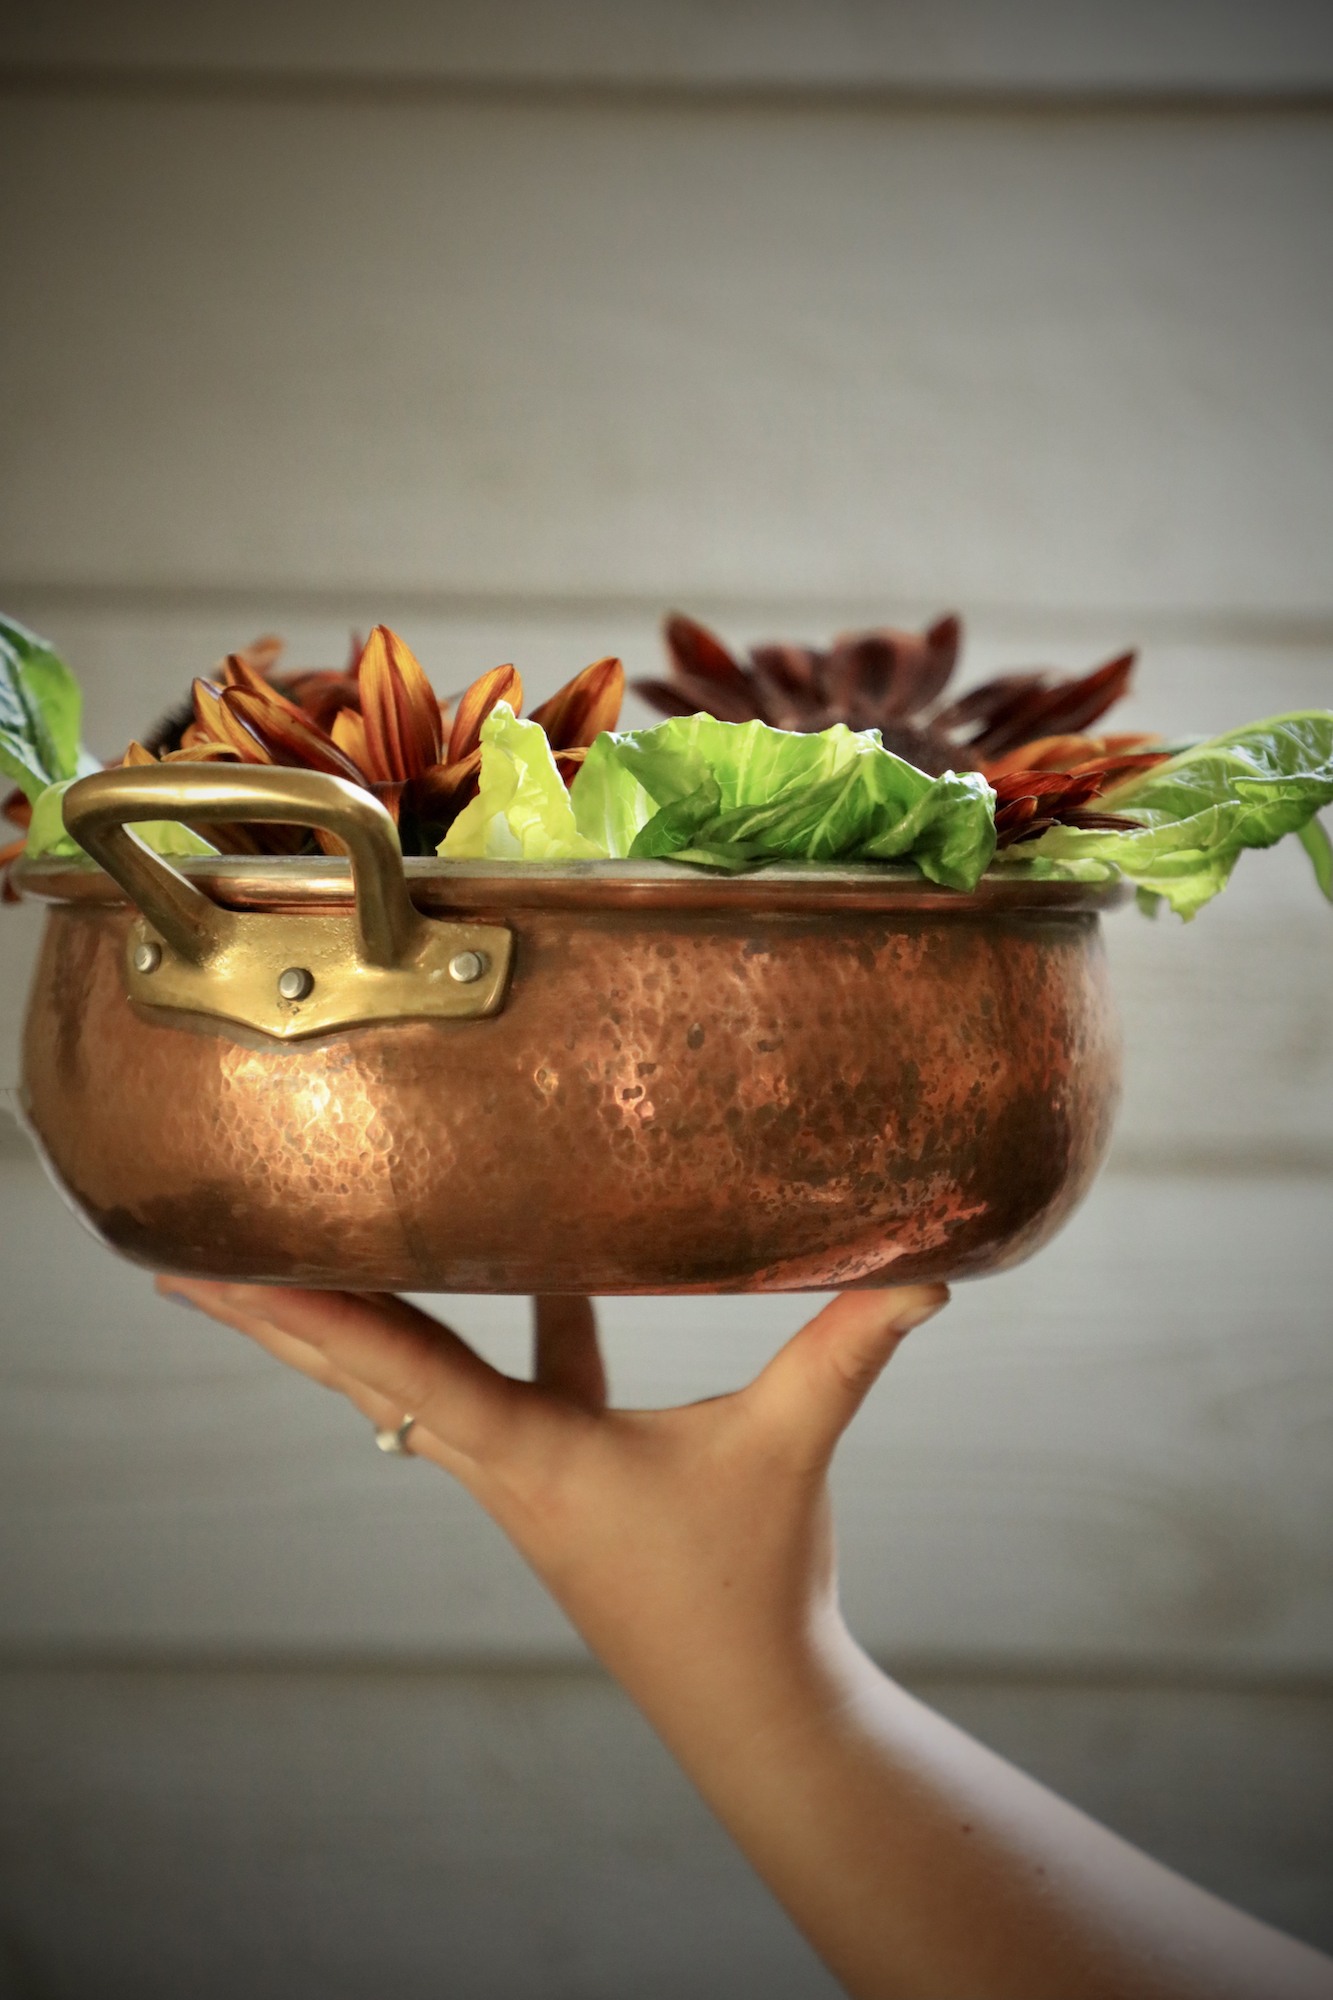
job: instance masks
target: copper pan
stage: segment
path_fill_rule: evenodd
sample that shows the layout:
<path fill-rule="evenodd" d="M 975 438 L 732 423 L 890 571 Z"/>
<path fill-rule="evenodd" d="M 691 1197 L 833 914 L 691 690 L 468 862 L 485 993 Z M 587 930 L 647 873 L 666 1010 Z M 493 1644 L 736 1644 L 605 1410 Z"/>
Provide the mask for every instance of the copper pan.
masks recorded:
<path fill-rule="evenodd" d="M 65 818 L 94 860 L 24 863 L 20 887 L 51 904 L 25 1028 L 23 1107 L 55 1179 L 102 1240 L 139 1262 L 176 1273 L 318 1286 L 496 1293 L 782 1291 L 977 1276 L 1015 1264 L 1048 1240 L 1087 1189 L 1105 1152 L 1119 1091 L 1119 1041 L 1098 924 L 1116 890 L 987 878 L 972 895 L 934 888 L 906 867 L 775 867 L 737 879 L 665 864 L 402 863 L 391 821 L 368 792 L 309 772 L 179 766 L 108 771 L 69 790 Z M 345 842 L 351 858 L 158 861 L 123 822 L 167 818 L 266 818 L 322 826 Z"/>

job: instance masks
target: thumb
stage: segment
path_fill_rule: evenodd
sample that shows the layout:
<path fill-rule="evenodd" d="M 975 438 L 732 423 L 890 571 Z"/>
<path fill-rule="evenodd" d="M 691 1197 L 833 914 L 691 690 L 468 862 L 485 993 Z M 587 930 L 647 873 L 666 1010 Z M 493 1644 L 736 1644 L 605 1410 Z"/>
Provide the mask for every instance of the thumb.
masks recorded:
<path fill-rule="evenodd" d="M 903 1337 L 944 1308 L 950 1297 L 947 1286 L 937 1283 L 880 1291 L 858 1291 L 838 1296 L 786 1344 L 744 1393 L 753 1418 L 778 1443 L 811 1465 L 826 1465 L 834 1447 Z"/>

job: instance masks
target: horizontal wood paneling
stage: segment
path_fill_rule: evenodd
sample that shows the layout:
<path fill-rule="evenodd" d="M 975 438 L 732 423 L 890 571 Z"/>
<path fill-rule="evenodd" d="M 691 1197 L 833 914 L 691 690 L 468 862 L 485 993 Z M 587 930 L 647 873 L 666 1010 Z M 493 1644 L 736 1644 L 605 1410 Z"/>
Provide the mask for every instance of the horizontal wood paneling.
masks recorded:
<path fill-rule="evenodd" d="M 6 141 L 21 164 L 3 209 L 3 254 L 26 303 L 0 327 L 0 414 L 13 476 L 0 491 L 0 574 L 10 586 L 39 582 L 573 593 L 806 595 L 1145 611 L 1228 607 L 1323 619 L 1331 613 L 1325 527 L 1333 508 L 1332 120 L 970 117 L 797 107 L 64 101 L 57 96 L 8 103 Z"/>
<path fill-rule="evenodd" d="M 0 226 L 21 303 L 0 325 L 0 416 L 12 473 L 0 490 L 0 600 L 56 637 L 87 683 L 89 739 L 110 754 L 236 640 L 276 623 L 306 660 L 340 657 L 348 624 L 385 616 L 408 635 L 443 691 L 515 657 L 535 699 L 606 648 L 653 672 L 659 611 L 680 602 L 742 639 L 963 609 L 974 621 L 969 674 L 1042 658 L 1074 668 L 1139 638 L 1149 647 L 1127 722 L 1192 732 L 1333 698 L 1333 610 L 1325 545 L 1333 498 L 1331 119 L 1316 112 L 1027 111 L 732 95 L 255 89 L 9 90 L 5 131 L 16 167 Z M 850 1439 L 839 1473 L 848 1603 L 870 1641 L 898 1657 L 1185 1664 L 1201 1674 L 1326 1672 L 1333 1654 L 1333 1584 L 1327 1558 L 1333 929 L 1297 852 L 1248 859 L 1228 897 L 1187 930 L 1120 914 L 1107 933 L 1126 1021 L 1128 1078 L 1114 1171 L 1063 1238 L 1025 1271 L 971 1290 L 899 1360 Z M 8 1646 L 573 1658 L 574 1640 L 513 1555 L 452 1487 L 376 1456 L 359 1421 L 214 1330 L 150 1300 L 144 1279 L 85 1240 L 24 1157 L 3 1163 L 0 1636 Z M 1206 49 L 1174 9 L 1073 33 L 1034 8 L 1002 45 L 976 11 L 819 9 L 821 69 L 806 12 L 758 45 L 748 11 L 572 10 L 502 46 L 504 10 L 377 10 L 371 51 L 352 14 L 254 10 L 144 10 L 47 11 L 15 53 L 34 62 L 368 67 L 422 78 L 488 73 L 697 82 L 1190 89 L 1283 80 L 1279 10 L 1210 11 Z M 631 1400 L 695 1395 L 745 1376 L 800 1317 L 800 1301 L 608 1306 L 616 1383 Z M 1 1082 L 14 1074 L 14 1028 L 39 912 L 0 911 Z M 518 1365 L 520 1302 L 457 1301 L 458 1324 Z"/>
<path fill-rule="evenodd" d="M 1333 37 L 1321 9 L 1294 0 L 1176 0 L 1164 7 L 1145 0 L 1108 0 L 1071 9 L 1053 0 L 1008 0 L 1003 10 L 970 0 L 731 0 L 704 6 L 693 0 L 500 0 L 380 0 L 377 6 L 310 0 L 197 0 L 187 9 L 163 0 L 123 0 L 112 11 L 92 0 L 48 0 L 10 12 L 0 43 L 7 57 L 62 68 L 82 64 L 210 71 L 502 79 L 866 87 L 875 83 L 933 88 L 1105 89 L 1304 89 L 1333 78 Z"/>
<path fill-rule="evenodd" d="M 743 2000 L 836 2000 L 836 1988 L 628 1704 L 597 1677 L 492 1673 L 465 1678 L 0 1675 L 0 1864 L 4 1871 L 3 1929 L 13 1940 L 13 2000 L 38 1992 L 99 1995 L 99 2000 L 325 2000 L 466 1996 L 466 2000 L 670 2000 L 725 1990 Z"/>
<path fill-rule="evenodd" d="M 0 1862 L 4 1875 L 0 1995 L 97 1994 L 100 2000 L 315 2000 L 465 1994 L 468 2000 L 678 2000 L 832 2000 L 836 1990 L 623 1698 L 601 1678 L 583 1674 L 63 1673 L 44 1675 L 0 1673 Z M 917 1679 L 914 1690 L 1173 1866 L 1274 1921 L 1328 1946 L 1329 1757 L 1333 1707 L 1327 1697 L 1018 1682 L 991 1686 Z"/>
<path fill-rule="evenodd" d="M 906 1347 L 850 1433 L 836 1468 L 845 1592 L 855 1627 L 877 1648 L 897 1657 L 1184 1664 L 1220 1672 L 1311 1672 L 1333 1667 L 1333 1587 L 1325 1525 L 1333 1495 L 1330 1181 L 1107 1177 L 1060 1239 L 1020 1272 L 960 1290 L 947 1315 Z M 384 1461 L 361 1419 L 212 1324 L 152 1299 L 145 1276 L 111 1259 L 71 1221 L 34 1168 L 2 1162 L 6 1332 L 0 1414 L 0 1644 L 448 1656 L 571 1656 L 577 1643 L 519 1561 L 460 1491 L 425 1467 Z M 812 1300 L 609 1301 L 603 1308 L 617 1398 L 651 1405 L 714 1392 L 747 1378 L 812 1307 Z M 524 1367 L 526 1308 L 521 1300 L 433 1301 L 504 1367 Z"/>

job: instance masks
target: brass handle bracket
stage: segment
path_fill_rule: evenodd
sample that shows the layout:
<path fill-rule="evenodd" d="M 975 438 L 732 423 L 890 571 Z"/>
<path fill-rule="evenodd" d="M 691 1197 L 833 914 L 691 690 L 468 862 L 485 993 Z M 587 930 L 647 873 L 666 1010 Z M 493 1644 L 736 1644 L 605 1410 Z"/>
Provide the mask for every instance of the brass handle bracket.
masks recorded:
<path fill-rule="evenodd" d="M 513 934 L 502 924 L 430 919 L 417 912 L 407 892 L 396 829 L 378 799 L 338 778 L 285 769 L 178 765 L 107 770 L 72 786 L 63 801 L 66 828 L 126 891 L 140 911 L 128 936 L 125 969 L 129 998 L 140 1005 L 218 1017 L 287 1041 L 361 1024 L 408 1019 L 473 1019 L 497 1013 L 503 1004 L 513 957 Z M 355 908 L 303 914 L 233 912 L 220 907 L 128 832 L 126 822 L 151 819 L 266 820 L 323 827 L 336 834 L 350 850 Z"/>
<path fill-rule="evenodd" d="M 125 966 L 129 998 L 141 1005 L 220 1017 L 286 1041 L 362 1024 L 410 1019 L 473 1019 L 497 1013 L 503 1005 L 513 953 L 513 936 L 505 927 L 422 918 L 415 949 L 404 963 L 387 968 L 366 963 L 360 954 L 357 918 L 351 913 L 235 915 L 231 938 L 200 961 L 181 956 L 142 915 L 130 927 Z"/>

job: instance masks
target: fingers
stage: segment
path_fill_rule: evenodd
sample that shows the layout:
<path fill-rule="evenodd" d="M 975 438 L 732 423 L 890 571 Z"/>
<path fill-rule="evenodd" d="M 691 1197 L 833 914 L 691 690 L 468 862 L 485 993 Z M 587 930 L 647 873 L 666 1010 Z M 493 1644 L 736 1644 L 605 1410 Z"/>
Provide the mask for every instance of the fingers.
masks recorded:
<path fill-rule="evenodd" d="M 161 1296 L 197 1307 L 213 1318 L 246 1335 L 282 1363 L 350 1401 L 378 1427 L 397 1426 L 402 1417 L 388 1401 L 333 1366 L 322 1352 L 247 1311 L 239 1311 L 214 1299 L 188 1298 L 179 1279 L 158 1277 L 154 1285 Z M 221 1293 L 222 1286 L 207 1288 Z M 201 1286 L 192 1289 L 201 1293 L 205 1288 Z"/>
<path fill-rule="evenodd" d="M 828 1305 L 785 1345 L 741 1396 L 751 1418 L 811 1467 L 822 1467 L 891 1355 L 906 1334 L 939 1312 L 949 1299 L 948 1287 L 938 1284 L 888 1290 L 845 1293 Z"/>
<path fill-rule="evenodd" d="M 607 1380 L 598 1341 L 594 1308 L 589 1298 L 574 1296 L 540 1296 L 533 1300 L 534 1344 L 534 1382 L 540 1388 L 595 1413 L 605 1408 L 607 1400 Z"/>
<path fill-rule="evenodd" d="M 396 1426 L 409 1413 L 449 1450 L 478 1461 L 495 1449 L 531 1407 L 531 1389 L 491 1368 L 447 1328 L 394 1295 L 309 1291 L 277 1287 L 219 1284 L 172 1278 L 161 1286 L 257 1338 L 273 1352 L 350 1395 L 359 1408 L 365 1395 L 387 1414 L 375 1421 Z M 285 1339 L 317 1353 L 329 1371 L 326 1377 L 279 1344 Z"/>

